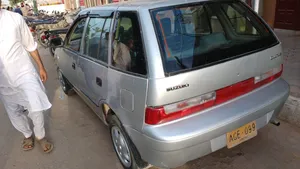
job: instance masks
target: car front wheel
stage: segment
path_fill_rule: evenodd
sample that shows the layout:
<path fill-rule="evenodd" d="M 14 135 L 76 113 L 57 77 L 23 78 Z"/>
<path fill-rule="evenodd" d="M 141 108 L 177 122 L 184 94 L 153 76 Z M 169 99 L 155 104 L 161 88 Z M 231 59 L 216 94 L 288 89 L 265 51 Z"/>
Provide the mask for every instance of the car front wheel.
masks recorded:
<path fill-rule="evenodd" d="M 62 88 L 62 89 L 66 95 L 71 95 L 73 92 L 72 93 L 73 89 L 73 88 L 67 80 L 59 69 L 57 71 L 58 73 L 58 77 L 60 84 Z"/>

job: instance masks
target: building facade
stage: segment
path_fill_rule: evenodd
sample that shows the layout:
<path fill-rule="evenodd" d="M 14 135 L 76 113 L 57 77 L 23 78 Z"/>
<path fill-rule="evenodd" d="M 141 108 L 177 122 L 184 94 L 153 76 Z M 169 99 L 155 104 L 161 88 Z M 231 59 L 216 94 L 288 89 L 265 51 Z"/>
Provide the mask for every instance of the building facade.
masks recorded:
<path fill-rule="evenodd" d="M 291 30 L 300 31 L 300 24 L 299 20 L 300 16 L 300 0 L 243 0 L 245 1 L 256 11 L 261 15 L 264 19 L 272 28 L 283 29 Z"/>
<path fill-rule="evenodd" d="M 127 0 L 64 0 L 64 2 L 66 10 L 70 10 L 79 8 L 80 7 L 90 7 L 102 5 L 110 3 L 122 2 L 123 1 L 129 1 Z"/>
<path fill-rule="evenodd" d="M 275 13 L 274 24 L 275 28 L 284 29 L 286 29 L 300 31 L 300 0 L 277 0 Z"/>

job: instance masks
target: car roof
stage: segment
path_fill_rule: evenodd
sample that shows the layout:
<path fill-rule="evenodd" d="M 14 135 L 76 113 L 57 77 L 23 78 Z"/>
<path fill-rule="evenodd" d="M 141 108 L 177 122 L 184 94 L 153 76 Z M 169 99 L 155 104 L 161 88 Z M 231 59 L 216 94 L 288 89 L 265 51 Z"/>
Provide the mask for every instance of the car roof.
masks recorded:
<path fill-rule="evenodd" d="M 112 3 L 104 5 L 103 5 L 85 9 L 88 10 L 97 10 L 109 8 L 109 9 L 121 7 L 129 8 L 134 9 L 142 8 L 143 9 L 152 9 L 161 7 L 172 6 L 182 4 L 199 2 L 210 1 L 225 1 L 223 0 L 134 0 L 132 1 L 127 1 L 115 3 Z"/>
<path fill-rule="evenodd" d="M 191 2 L 195 2 L 208 1 L 206 0 L 134 0 L 132 1 L 125 1 L 117 3 L 107 4 L 107 6 L 110 6 L 119 5 L 119 7 L 138 7 L 151 8 L 159 6 L 167 6 L 179 4 Z"/>

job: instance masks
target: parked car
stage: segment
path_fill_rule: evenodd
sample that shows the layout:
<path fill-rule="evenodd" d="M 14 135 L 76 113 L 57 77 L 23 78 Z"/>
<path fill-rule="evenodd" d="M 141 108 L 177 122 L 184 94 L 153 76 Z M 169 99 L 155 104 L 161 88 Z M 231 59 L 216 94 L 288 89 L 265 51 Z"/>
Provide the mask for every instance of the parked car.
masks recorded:
<path fill-rule="evenodd" d="M 196 159 L 225 147 L 231 148 L 262 133 L 256 132 L 270 122 L 274 123 L 276 118 L 289 94 L 289 86 L 281 77 L 283 69 L 283 59 L 281 43 L 266 23 L 244 3 L 236 0 L 191 0 L 187 1 L 177 0 L 165 0 L 155 1 L 151 0 L 88 8 L 80 12 L 70 29 L 62 46 L 56 49 L 55 55 L 58 61 L 58 75 L 63 90 L 67 95 L 72 91 L 76 91 L 105 123 L 109 126 L 112 144 L 124 168 L 128 169 L 143 168 L 149 164 L 164 168 L 172 168 L 180 166 L 191 160 Z"/>

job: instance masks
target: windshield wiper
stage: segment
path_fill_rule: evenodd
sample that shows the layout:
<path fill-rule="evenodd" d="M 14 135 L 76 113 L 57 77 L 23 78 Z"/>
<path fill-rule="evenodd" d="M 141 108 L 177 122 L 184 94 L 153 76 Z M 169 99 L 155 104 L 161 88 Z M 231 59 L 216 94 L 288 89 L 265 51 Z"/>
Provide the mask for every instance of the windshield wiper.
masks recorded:
<path fill-rule="evenodd" d="M 182 69 L 186 69 L 187 68 L 181 61 L 177 56 L 173 56 L 175 59 L 177 63 Z"/>

